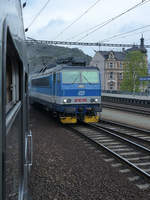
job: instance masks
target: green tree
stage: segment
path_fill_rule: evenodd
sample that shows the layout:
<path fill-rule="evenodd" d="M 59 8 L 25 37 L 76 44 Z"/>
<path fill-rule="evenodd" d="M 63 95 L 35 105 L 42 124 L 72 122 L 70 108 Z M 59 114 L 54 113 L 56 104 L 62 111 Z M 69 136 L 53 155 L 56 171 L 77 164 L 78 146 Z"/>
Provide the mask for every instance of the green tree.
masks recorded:
<path fill-rule="evenodd" d="M 139 80 L 139 77 L 144 76 L 146 76 L 148 73 L 147 63 L 146 59 L 146 55 L 144 54 L 140 51 L 132 51 L 127 53 L 124 66 L 123 79 L 121 83 L 121 85 L 120 89 L 123 91 L 135 92 L 139 92 L 141 84 Z M 146 83 L 147 82 L 143 82 L 142 85 L 143 89 L 145 87 Z"/>

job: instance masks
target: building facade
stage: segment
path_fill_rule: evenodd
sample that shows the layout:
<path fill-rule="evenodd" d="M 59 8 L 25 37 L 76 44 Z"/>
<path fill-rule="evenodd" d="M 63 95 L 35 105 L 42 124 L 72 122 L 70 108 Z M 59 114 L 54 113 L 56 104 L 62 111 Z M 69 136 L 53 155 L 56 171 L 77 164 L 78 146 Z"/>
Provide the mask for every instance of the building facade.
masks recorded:
<path fill-rule="evenodd" d="M 96 66 L 100 69 L 101 73 L 102 90 L 112 90 L 119 91 L 120 89 L 121 82 L 123 78 L 123 73 L 125 61 L 126 56 L 127 52 L 132 51 L 139 51 L 143 52 L 146 56 L 146 60 L 147 59 L 147 55 L 146 52 L 147 52 L 144 46 L 144 39 L 142 36 L 141 40 L 140 47 L 139 47 L 135 45 L 134 44 L 132 48 L 125 50 L 126 49 L 122 49 L 122 51 L 96 51 L 96 52 L 90 64 L 90 66 Z"/>

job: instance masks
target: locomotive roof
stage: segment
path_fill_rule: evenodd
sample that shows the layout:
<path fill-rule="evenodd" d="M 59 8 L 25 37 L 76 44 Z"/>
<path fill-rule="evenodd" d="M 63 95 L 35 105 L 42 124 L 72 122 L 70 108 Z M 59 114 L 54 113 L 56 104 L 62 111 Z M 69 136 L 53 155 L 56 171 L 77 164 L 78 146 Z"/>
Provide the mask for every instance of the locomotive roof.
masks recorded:
<path fill-rule="evenodd" d="M 64 69 L 86 69 L 84 70 L 89 69 L 94 69 L 99 70 L 99 68 L 95 66 L 75 66 L 61 65 L 57 65 L 56 67 L 50 68 L 49 69 L 43 68 L 44 69 L 39 72 L 32 75 L 31 74 L 32 79 L 33 77 L 44 76 L 45 76 L 51 73 L 52 72 L 56 72 L 60 71 Z"/>

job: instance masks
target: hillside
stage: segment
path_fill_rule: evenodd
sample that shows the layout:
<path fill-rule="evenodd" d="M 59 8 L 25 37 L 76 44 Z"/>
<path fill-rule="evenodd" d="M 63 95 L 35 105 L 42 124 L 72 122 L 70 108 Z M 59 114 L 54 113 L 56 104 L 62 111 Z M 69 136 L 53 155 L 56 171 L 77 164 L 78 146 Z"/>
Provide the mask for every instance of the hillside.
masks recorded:
<path fill-rule="evenodd" d="M 27 48 L 29 64 L 30 68 L 30 72 L 34 72 L 40 70 L 43 66 L 43 64 L 56 64 L 56 60 L 59 58 L 64 57 L 72 57 L 85 59 L 85 60 L 88 65 L 91 60 L 91 57 L 85 54 L 84 53 L 84 52 L 77 48 L 72 48 L 56 46 L 51 45 L 51 46 L 44 45 L 38 44 L 34 45 L 30 44 L 28 44 Z"/>

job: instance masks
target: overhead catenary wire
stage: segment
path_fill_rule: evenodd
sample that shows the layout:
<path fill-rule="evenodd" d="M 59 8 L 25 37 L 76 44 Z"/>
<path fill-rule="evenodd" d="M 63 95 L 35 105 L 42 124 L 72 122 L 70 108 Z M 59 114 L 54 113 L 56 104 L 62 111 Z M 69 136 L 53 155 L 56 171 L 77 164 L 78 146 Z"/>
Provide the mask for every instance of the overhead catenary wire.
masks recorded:
<path fill-rule="evenodd" d="M 76 42 L 83 40 L 81 39 L 83 39 L 87 37 L 98 30 L 102 28 L 113 21 L 125 14 L 138 7 L 144 4 L 149 2 L 150 0 L 141 0 L 143 1 L 139 3 L 126 10 L 118 15 L 112 18 L 106 22 L 106 23 L 95 29 L 81 38 Z"/>
<path fill-rule="evenodd" d="M 28 30 L 34 22 L 39 16 L 43 10 L 47 7 L 48 3 L 52 0 L 48 0 L 40 10 L 36 15 L 28 26 L 25 30 L 26 33 Z"/>
<path fill-rule="evenodd" d="M 101 23 L 96 25 L 97 26 L 94 26 L 84 32 L 80 33 L 77 35 L 71 38 L 72 39 L 86 32 L 87 32 L 89 33 L 87 33 L 81 38 L 77 40 L 77 42 L 82 40 L 83 39 L 87 37 L 93 33 L 97 31 L 113 21 L 125 14 L 138 7 L 144 5 L 144 4 L 149 2 L 150 0 L 143 0 L 143 1 L 135 5 L 128 9 L 116 16 L 105 21 Z M 89 30 L 90 32 L 88 32 Z"/>
<path fill-rule="evenodd" d="M 87 32 L 94 29 L 94 28 L 99 27 L 99 26 L 104 24 L 108 21 L 110 20 L 108 20 L 106 21 L 92 27 L 89 29 L 87 29 L 87 30 L 80 33 L 70 38 L 66 39 L 67 40 L 71 40 L 85 33 L 86 32 Z"/>
<path fill-rule="evenodd" d="M 132 34 L 134 33 L 127 35 L 118 37 L 117 39 L 124 38 L 137 35 L 138 34 L 142 34 L 146 32 L 149 32 L 150 30 L 144 30 L 146 31 L 141 31 L 137 33 Z"/>
<path fill-rule="evenodd" d="M 123 37 L 120 37 L 128 34 L 129 34 L 133 32 L 135 32 L 142 29 L 149 27 L 150 27 L 150 25 L 147 25 L 134 29 L 131 30 L 123 33 L 116 34 L 108 38 L 106 38 L 100 41 L 101 42 L 105 42 L 115 38 L 119 38 L 117 37 L 121 38 Z M 145 30 L 144 32 L 146 32 Z"/>
<path fill-rule="evenodd" d="M 98 0 L 93 4 L 85 11 L 78 17 L 70 24 L 61 31 L 54 39 L 56 39 L 68 29 L 74 24 L 78 21 L 86 14 L 97 4 L 101 1 L 103 0 Z"/>

